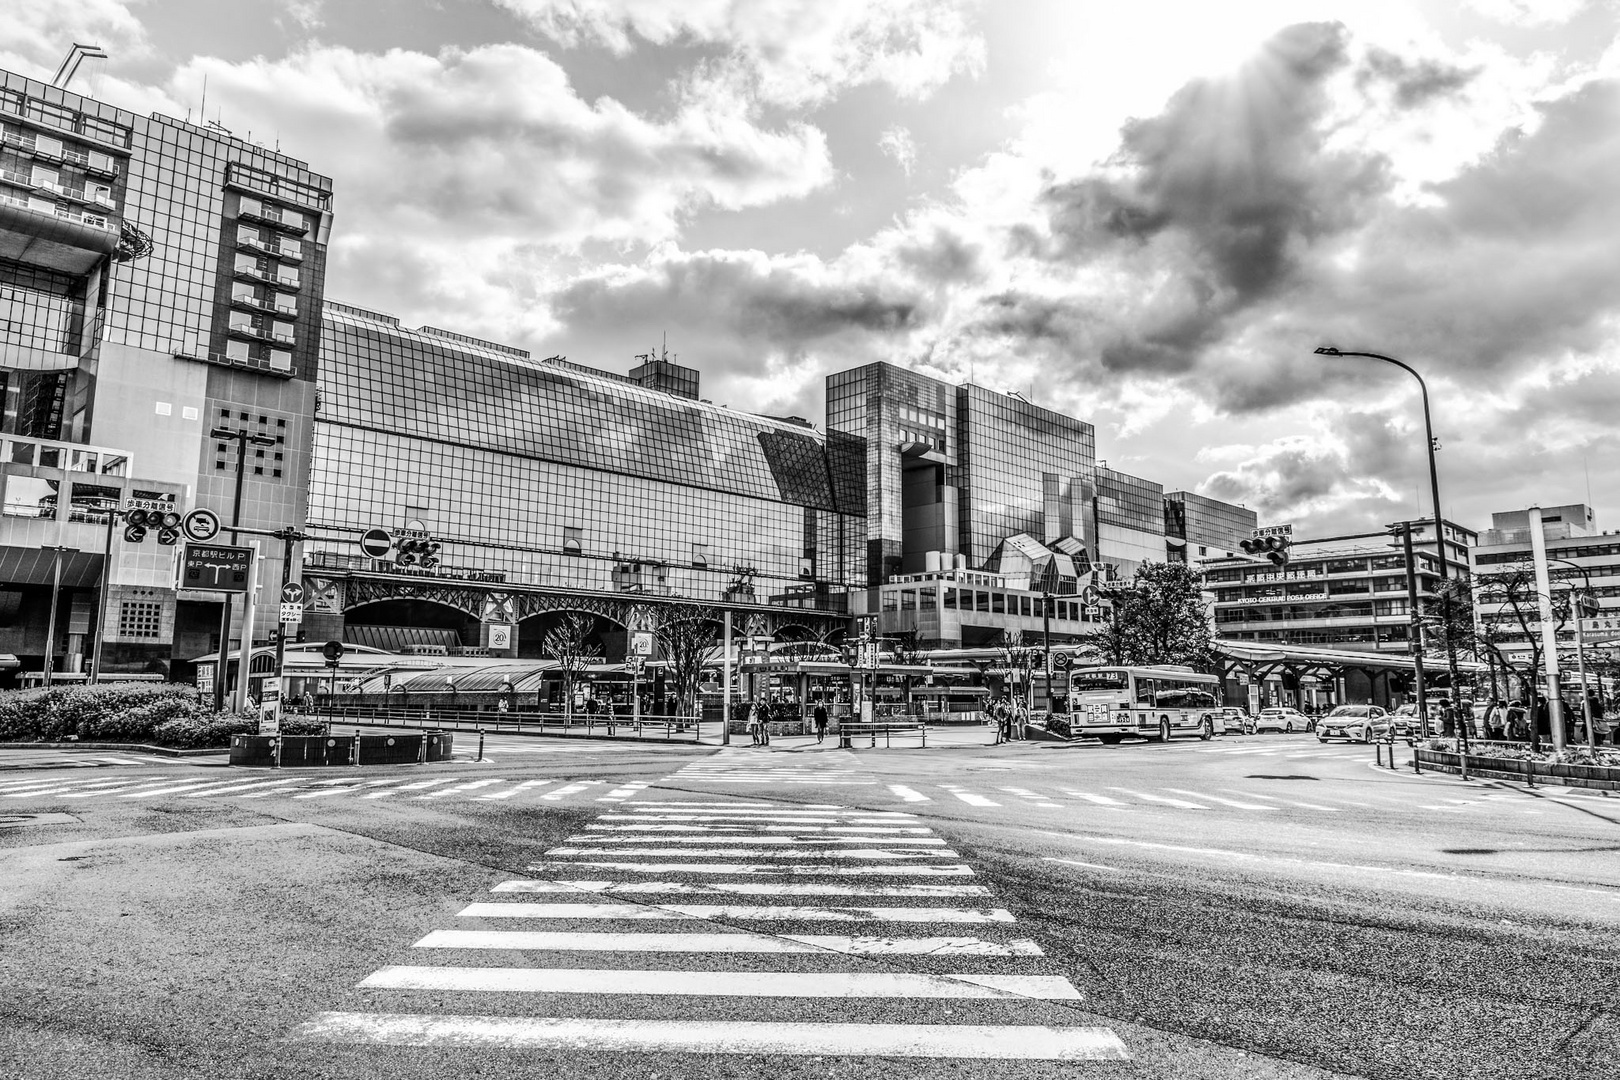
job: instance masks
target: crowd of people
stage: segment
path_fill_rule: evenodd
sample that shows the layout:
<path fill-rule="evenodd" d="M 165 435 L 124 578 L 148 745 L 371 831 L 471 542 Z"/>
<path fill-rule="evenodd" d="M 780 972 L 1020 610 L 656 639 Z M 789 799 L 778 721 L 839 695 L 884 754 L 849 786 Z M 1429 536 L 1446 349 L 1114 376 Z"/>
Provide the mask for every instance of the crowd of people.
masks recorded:
<path fill-rule="evenodd" d="M 1551 713 L 1548 697 L 1537 692 L 1530 701 L 1495 699 L 1487 706 L 1479 721 L 1479 736 L 1488 740 L 1527 742 L 1535 749 L 1552 742 Z M 1565 701 L 1563 707 L 1564 724 L 1568 743 L 1584 743 L 1588 741 L 1584 720 L 1588 709 L 1591 716 L 1591 742 L 1595 745 L 1609 744 L 1613 734 L 1613 723 L 1602 699 L 1593 694 L 1583 705 L 1580 701 Z M 1442 711 L 1442 736 L 1456 735 L 1456 717 L 1448 724 Z"/>

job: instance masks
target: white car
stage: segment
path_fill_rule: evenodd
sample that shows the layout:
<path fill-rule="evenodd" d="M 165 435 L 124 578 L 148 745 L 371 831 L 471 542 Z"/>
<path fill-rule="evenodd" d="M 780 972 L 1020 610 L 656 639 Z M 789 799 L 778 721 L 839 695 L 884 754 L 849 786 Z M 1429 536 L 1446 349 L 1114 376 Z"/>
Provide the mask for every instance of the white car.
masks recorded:
<path fill-rule="evenodd" d="M 1325 742 L 1332 738 L 1340 738 L 1368 743 L 1388 736 L 1395 722 L 1389 713 L 1381 707 L 1369 705 L 1339 705 L 1319 721 L 1317 731 L 1318 741 Z"/>
<path fill-rule="evenodd" d="M 1291 707 L 1274 707 L 1264 709 L 1246 723 L 1244 729 L 1249 734 L 1270 730 L 1287 733 L 1304 732 L 1311 729 L 1311 720 L 1302 713 Z"/>

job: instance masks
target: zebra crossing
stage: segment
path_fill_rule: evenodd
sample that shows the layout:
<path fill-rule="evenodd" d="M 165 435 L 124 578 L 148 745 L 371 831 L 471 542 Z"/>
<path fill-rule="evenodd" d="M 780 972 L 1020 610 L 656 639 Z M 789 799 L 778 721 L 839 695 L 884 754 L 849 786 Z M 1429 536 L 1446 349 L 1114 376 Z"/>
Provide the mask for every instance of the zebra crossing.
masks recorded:
<path fill-rule="evenodd" d="M 210 770 L 210 774 L 128 774 L 90 779 L 76 775 L 0 781 L 0 807 L 35 802 L 96 799 L 123 800 L 217 798 L 250 801 L 278 798 L 300 801 L 353 798 L 365 801 L 420 802 L 524 802 L 543 805 L 577 801 L 623 802 L 646 788 L 649 783 L 600 780 L 571 781 L 561 778 L 469 778 L 465 776 L 442 776 L 419 779 L 417 772 L 377 779 L 357 774 L 320 778 L 303 775 L 220 775 Z"/>
<path fill-rule="evenodd" d="M 383 966 L 356 985 L 359 1008 L 322 1011 L 292 1035 L 304 1042 L 444 1048 L 444 1052 L 535 1051 L 558 1053 L 601 1051 L 1039 1062 L 1073 1065 L 1131 1059 L 1123 1040 L 1110 1028 L 1065 1022 L 1082 992 L 1047 963 L 1039 943 L 1017 935 L 1017 921 L 946 842 L 910 813 L 824 804 L 637 800 L 607 809 L 528 868 L 533 877 L 504 881 L 413 944 L 421 962 Z M 818 932 L 826 923 L 849 925 L 853 933 Z"/>
<path fill-rule="evenodd" d="M 861 769 L 857 758 L 853 753 L 843 750 L 820 751 L 813 755 L 775 755 L 744 747 L 725 747 L 708 757 L 692 761 L 664 780 L 669 781 L 725 784 L 873 785 L 875 781 Z"/>

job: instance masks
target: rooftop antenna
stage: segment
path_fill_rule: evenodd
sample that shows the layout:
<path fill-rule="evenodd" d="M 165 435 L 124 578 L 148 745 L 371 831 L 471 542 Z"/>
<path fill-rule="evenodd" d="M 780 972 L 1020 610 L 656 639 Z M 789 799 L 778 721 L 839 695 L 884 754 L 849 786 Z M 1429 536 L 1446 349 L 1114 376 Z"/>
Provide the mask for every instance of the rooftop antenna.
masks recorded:
<path fill-rule="evenodd" d="M 57 88 L 66 89 L 79 69 L 80 65 L 85 58 L 107 59 L 108 55 L 99 45 L 87 45 L 75 42 L 67 54 L 51 80 L 50 85 Z"/>
<path fill-rule="evenodd" d="M 199 123 L 206 123 L 206 99 L 208 80 L 208 75 L 205 71 L 202 88 L 202 96 L 201 103 L 198 110 Z"/>

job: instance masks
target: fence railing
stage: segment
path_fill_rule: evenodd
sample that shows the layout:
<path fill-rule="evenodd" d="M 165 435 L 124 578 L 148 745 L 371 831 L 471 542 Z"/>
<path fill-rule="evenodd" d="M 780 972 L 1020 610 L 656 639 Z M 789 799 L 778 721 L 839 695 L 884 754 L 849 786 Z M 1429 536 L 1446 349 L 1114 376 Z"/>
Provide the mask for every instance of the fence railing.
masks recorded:
<path fill-rule="evenodd" d="M 617 737 L 622 736 L 678 742 L 699 742 L 705 730 L 716 738 L 720 733 L 720 721 L 689 716 L 645 716 L 638 718 L 622 715 L 596 714 L 444 707 L 431 704 L 415 705 L 344 705 L 318 706 L 305 715 L 334 724 L 462 731 L 481 730 L 486 732 L 589 737 Z"/>

